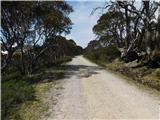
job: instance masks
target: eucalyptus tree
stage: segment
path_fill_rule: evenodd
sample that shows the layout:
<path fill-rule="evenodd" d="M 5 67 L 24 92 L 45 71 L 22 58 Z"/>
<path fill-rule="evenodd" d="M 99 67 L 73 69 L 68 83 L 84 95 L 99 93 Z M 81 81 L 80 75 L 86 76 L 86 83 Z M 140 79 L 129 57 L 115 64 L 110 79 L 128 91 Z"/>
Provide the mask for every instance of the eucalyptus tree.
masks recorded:
<path fill-rule="evenodd" d="M 2 64 L 2 70 L 6 68 L 7 66 L 11 61 L 12 56 L 15 51 L 18 47 L 19 47 L 23 48 L 21 47 L 25 44 L 23 42 L 26 38 L 28 34 L 31 23 L 30 12 L 29 13 L 30 9 L 29 9 L 32 5 L 29 3 L 25 4 L 25 7 L 24 4 L 21 2 L 20 1 L 17 5 L 17 2 L 2 2 L 1 5 L 2 5 L 2 9 L 1 28 L 1 40 L 2 44 L 4 47 L 7 52 L 8 50 L 8 54 L 5 61 L 4 60 L 4 64 Z M 13 48 L 12 46 L 14 43 L 18 44 L 17 48 Z"/>
<path fill-rule="evenodd" d="M 110 11 L 112 10 L 109 11 L 101 16 L 97 22 L 97 23 L 93 28 L 94 33 L 98 35 L 99 38 L 102 43 L 106 40 L 106 43 L 110 44 L 111 43 L 115 43 L 118 47 L 122 46 L 124 41 L 123 41 L 122 37 L 123 39 L 124 25 L 124 21 L 121 20 L 124 19 L 123 13 L 121 12 L 119 12 L 114 10 Z"/>
<path fill-rule="evenodd" d="M 70 31 L 72 23 L 68 15 L 73 11 L 72 7 L 65 2 L 63 1 L 55 2 L 57 1 L 45 1 L 47 2 L 41 1 L 24 2 L 16 1 L 2 1 L 1 6 L 2 6 L 1 31 L 1 39 L 2 45 L 4 48 L 8 53 L 7 57 L 6 58 L 2 64 L 1 70 L 4 71 L 6 67 L 7 68 L 10 63 L 11 65 L 13 55 L 17 50 L 20 51 L 21 57 L 19 65 L 21 66 L 21 72 L 25 73 L 32 72 L 32 68 L 33 64 L 35 64 L 38 57 L 44 53 L 48 46 L 40 48 L 44 48 L 35 52 L 35 50 L 37 46 L 41 46 L 44 44 L 45 40 L 60 34 L 65 33 L 63 34 L 68 34 Z M 16 42 L 17 46 L 13 48 L 14 47 L 12 47 Z"/>
<path fill-rule="evenodd" d="M 78 45 L 72 40 L 71 39 L 69 40 L 62 36 L 58 35 L 56 36 L 55 36 L 52 38 L 46 40 L 42 47 L 46 47 L 47 45 L 47 50 L 45 52 L 42 57 L 44 58 L 44 62 L 47 64 L 51 65 L 52 64 L 59 59 L 62 59 L 69 56 L 74 56 L 82 53 L 83 51 L 83 50 L 80 46 L 76 46 Z"/>
<path fill-rule="evenodd" d="M 112 1 L 108 3 L 101 9 L 106 9 L 108 10 L 104 13 L 102 15 L 97 22 L 97 23 L 93 28 L 94 33 L 98 35 L 100 39 L 103 38 L 103 41 L 108 41 L 106 42 L 110 43 L 105 45 L 114 44 L 115 44 L 123 54 L 122 53 L 122 57 L 126 56 L 131 52 L 135 51 L 134 52 L 142 54 L 144 51 L 147 61 L 151 60 L 158 56 L 160 56 L 160 50 L 159 44 L 160 46 L 159 35 L 159 30 L 158 26 L 159 22 L 159 18 L 157 14 L 158 10 L 160 6 L 160 3 L 155 1 L 143 1 L 138 3 L 141 3 L 138 8 L 136 1 Z"/>

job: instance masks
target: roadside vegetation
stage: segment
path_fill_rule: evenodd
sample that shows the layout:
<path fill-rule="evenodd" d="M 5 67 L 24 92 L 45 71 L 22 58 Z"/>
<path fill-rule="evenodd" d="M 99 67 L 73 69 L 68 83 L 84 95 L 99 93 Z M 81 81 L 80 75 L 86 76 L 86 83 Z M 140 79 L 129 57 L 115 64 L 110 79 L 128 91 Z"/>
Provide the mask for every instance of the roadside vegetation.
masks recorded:
<path fill-rule="evenodd" d="M 43 102 L 42 95 L 46 93 L 52 86 L 52 84 L 55 84 L 55 81 L 64 77 L 65 72 L 68 66 L 64 63 L 72 59 L 70 58 L 69 60 L 69 58 L 62 61 L 61 59 L 61 65 L 60 62 L 55 66 L 44 68 L 31 75 L 22 75 L 18 72 L 14 73 L 14 72 L 6 76 L 2 76 L 2 85 L 1 83 L 2 89 L 2 96 L 1 100 L 2 106 L 1 117 L 5 120 L 12 119 L 19 120 L 23 119 L 24 120 L 28 120 L 28 119 L 32 120 L 36 120 L 40 118 L 40 115 L 47 111 L 48 106 Z"/>
<path fill-rule="evenodd" d="M 131 78 L 136 81 L 154 88 L 160 91 L 160 80 L 159 76 L 160 72 L 160 2 L 152 0 L 154 1 L 118 1 L 106 2 L 104 6 L 98 7 L 93 10 L 92 14 L 98 10 L 103 10 L 102 14 L 93 28 L 93 32 L 96 34 L 97 38 L 89 43 L 85 50 L 84 56 L 93 61 L 104 66 L 109 69 L 122 73 L 122 74 Z M 139 4 L 139 7 L 136 5 Z"/>
<path fill-rule="evenodd" d="M 46 92 L 56 80 L 61 78 L 64 76 L 67 66 L 63 65 L 72 59 L 72 57 L 79 54 L 83 51 L 81 47 L 76 45 L 76 44 L 73 40 L 69 40 L 62 36 L 70 33 L 72 22 L 68 16 L 73 10 L 70 5 L 63 1 L 55 2 L 57 1 L 45 1 L 47 2 L 39 1 L 26 2 L 16 1 L 2 1 L 1 4 L 1 44 L 1 72 L 2 77 L 1 82 L 2 82 L 1 86 L 2 92 L 1 90 L 2 99 L 1 118 L 4 120 L 14 119 L 17 120 L 37 120 L 44 111 L 47 110 L 47 106 L 43 102 L 40 95 Z"/>
<path fill-rule="evenodd" d="M 131 66 L 136 63 L 126 63 L 121 59 L 119 50 L 114 46 L 109 46 L 104 48 L 100 48 L 90 51 L 88 51 L 84 53 L 84 57 L 85 57 L 93 62 L 94 62 L 109 70 L 119 73 L 127 77 L 131 80 L 135 80 L 134 81 L 150 87 L 155 89 L 160 90 L 160 68 L 149 68 L 146 66 L 135 67 L 131 67 Z"/>

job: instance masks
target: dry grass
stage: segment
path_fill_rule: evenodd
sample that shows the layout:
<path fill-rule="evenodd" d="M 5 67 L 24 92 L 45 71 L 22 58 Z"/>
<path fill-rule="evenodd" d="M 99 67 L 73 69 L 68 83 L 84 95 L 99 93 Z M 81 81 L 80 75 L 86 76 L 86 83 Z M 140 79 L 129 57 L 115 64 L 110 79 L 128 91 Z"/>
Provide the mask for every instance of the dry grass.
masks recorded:
<path fill-rule="evenodd" d="M 160 89 L 160 68 L 156 68 L 158 69 L 155 69 L 152 73 L 147 75 L 143 78 L 146 85 L 147 84 L 151 85 L 151 87 L 156 87 L 159 91 Z"/>
<path fill-rule="evenodd" d="M 92 61 L 104 67 L 109 70 L 119 73 L 126 77 L 130 80 L 134 80 L 134 81 L 150 87 L 155 89 L 160 90 L 160 68 L 155 69 L 144 67 L 146 66 L 134 68 L 127 67 L 125 63 L 119 59 L 116 59 L 109 63 L 107 61 L 106 63 L 101 61 Z"/>
<path fill-rule="evenodd" d="M 125 62 L 124 64 L 121 60 L 120 62 L 118 59 L 116 60 L 111 63 L 109 63 L 105 64 L 105 67 L 110 70 L 112 70 L 116 72 L 118 72 L 129 78 L 130 78 L 135 81 L 144 84 L 142 85 L 146 85 L 150 87 L 154 88 L 158 90 L 160 90 L 160 68 L 155 69 L 147 68 L 145 66 L 137 68 L 134 68 L 126 67 Z"/>

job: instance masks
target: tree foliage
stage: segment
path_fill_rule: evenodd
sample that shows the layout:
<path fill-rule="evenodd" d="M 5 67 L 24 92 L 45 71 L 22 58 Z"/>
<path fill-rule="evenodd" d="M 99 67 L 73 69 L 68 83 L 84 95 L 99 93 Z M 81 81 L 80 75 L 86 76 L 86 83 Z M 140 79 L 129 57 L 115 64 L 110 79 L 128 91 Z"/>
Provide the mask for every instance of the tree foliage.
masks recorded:
<path fill-rule="evenodd" d="M 66 43 L 66 39 L 60 36 L 63 34 L 69 34 L 71 29 L 72 22 L 68 16 L 73 10 L 71 6 L 64 1 L 58 1 L 60 2 L 52 1 L 45 1 L 47 2 L 39 1 L 26 2 L 16 1 L 2 1 L 1 4 L 2 8 L 1 19 L 1 45 L 2 53 L 7 53 L 2 55 L 2 66 L 1 68 L 2 72 L 11 67 L 11 66 L 16 68 L 25 74 L 30 74 L 33 70 L 36 65 L 38 65 L 37 61 L 50 49 L 50 57 L 51 53 L 56 59 L 54 52 L 58 52 L 59 56 L 63 55 L 64 57 L 63 51 L 73 52 L 69 50 L 72 45 L 71 43 L 64 44 Z M 49 40 L 54 41 L 53 44 L 48 43 Z M 53 46 L 56 44 L 62 44 L 59 46 Z M 59 50 L 61 46 L 63 50 Z M 74 43 L 74 48 L 76 45 Z M 51 47 L 52 44 L 53 49 Z"/>
<path fill-rule="evenodd" d="M 160 3 L 155 1 L 146 1 L 138 2 L 139 6 L 138 8 L 136 1 L 111 1 L 106 4 L 104 8 L 100 8 L 106 10 L 98 20 L 96 25 L 93 28 L 93 32 L 97 35 L 99 44 L 103 44 L 102 47 L 104 46 L 113 45 L 113 44 L 117 46 L 117 48 L 121 51 L 122 55 L 120 56 L 124 57 L 131 53 L 135 52 L 141 56 L 143 55 L 143 58 L 148 62 L 156 59 L 160 61 L 160 7 Z"/>

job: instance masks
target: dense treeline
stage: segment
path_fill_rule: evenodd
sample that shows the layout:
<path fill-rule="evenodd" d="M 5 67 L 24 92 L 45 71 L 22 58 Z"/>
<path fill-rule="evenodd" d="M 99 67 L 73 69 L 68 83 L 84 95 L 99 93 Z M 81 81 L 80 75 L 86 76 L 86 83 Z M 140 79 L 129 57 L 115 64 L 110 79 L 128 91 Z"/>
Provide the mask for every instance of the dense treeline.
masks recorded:
<path fill-rule="evenodd" d="M 130 62 L 136 60 L 141 63 L 143 63 L 140 65 L 144 65 L 148 64 L 148 66 L 152 67 L 156 67 L 160 66 L 160 3 L 155 1 L 144 1 L 140 2 L 130 1 L 117 1 L 113 2 L 109 2 L 104 6 L 106 7 L 100 7 L 96 9 L 103 9 L 104 12 L 97 22 L 97 24 L 93 27 L 93 31 L 97 36 L 97 40 L 91 41 L 86 49 L 88 51 L 92 49 L 102 48 L 110 45 L 114 45 L 121 53 L 121 59 L 122 57 L 125 62 Z"/>
<path fill-rule="evenodd" d="M 5 2 L 3 1 L 1 5 L 2 6 L 1 21 L 1 54 L 2 58 L 1 61 L 2 65 L 1 69 L 3 73 L 13 68 L 13 71 L 17 70 L 24 74 L 30 74 L 35 71 L 35 69 L 43 64 L 47 64 L 52 63 L 58 59 L 62 57 L 74 55 L 79 54 L 82 50 L 82 48 L 78 46 L 72 40 L 68 40 L 60 35 L 70 33 L 72 23 L 68 15 L 73 11 L 72 7 L 63 1 L 57 2 L 43 2 L 39 1 L 31 2 L 10 2 L 12 1 Z M 74 48 L 77 48 L 76 52 Z"/>
<path fill-rule="evenodd" d="M 61 64 L 70 60 L 72 56 L 80 54 L 82 52 L 82 48 L 76 44 L 73 40 L 68 40 L 63 36 L 70 33 L 72 22 L 68 16 L 73 10 L 70 5 L 63 1 L 55 2 L 57 1 L 27 1 L 23 2 L 17 1 L 2 1 L 1 4 L 1 60 L 2 82 L 2 110 L 1 115 L 2 119 L 23 119 L 21 118 L 30 119 L 30 118 L 21 117 L 18 113 L 19 107 L 17 111 L 16 108 L 21 106 L 22 103 L 26 103 L 27 101 L 31 101 L 35 107 L 34 109 L 38 109 L 43 103 L 39 102 L 35 96 L 36 88 L 42 80 L 55 80 L 63 77 L 66 67 L 61 65 Z M 39 112 L 37 117 L 40 117 Z M 30 112 L 25 114 L 31 114 Z M 28 105 L 25 107 L 29 107 Z"/>

